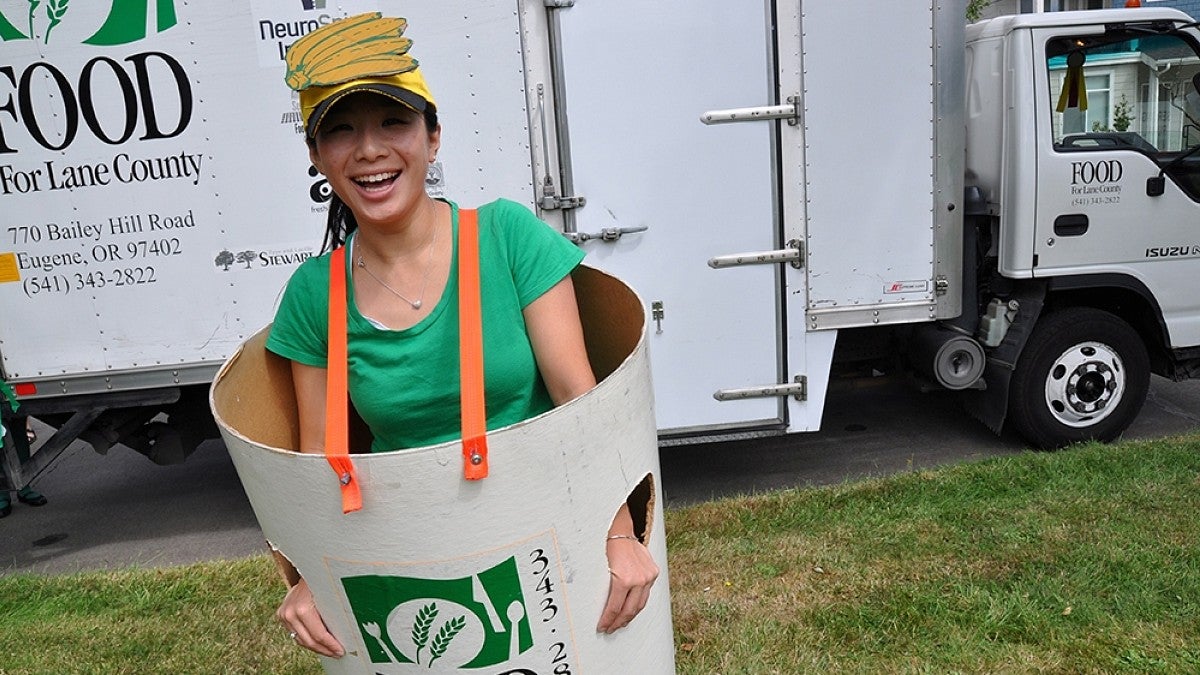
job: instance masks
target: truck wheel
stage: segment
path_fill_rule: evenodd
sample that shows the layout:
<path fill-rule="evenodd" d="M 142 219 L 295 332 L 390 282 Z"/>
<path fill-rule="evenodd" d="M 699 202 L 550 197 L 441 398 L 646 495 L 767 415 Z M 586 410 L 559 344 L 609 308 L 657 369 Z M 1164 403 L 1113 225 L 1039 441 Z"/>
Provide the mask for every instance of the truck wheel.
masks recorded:
<path fill-rule="evenodd" d="M 1047 314 L 1039 320 L 1017 364 L 1010 387 L 1009 418 L 1020 435 L 1038 448 L 1053 449 L 1085 440 L 1113 441 L 1130 425 L 1142 407 L 1148 390 L 1150 369 L 1147 351 L 1143 342 L 1130 325 L 1115 315 L 1095 309 L 1072 308 Z"/>

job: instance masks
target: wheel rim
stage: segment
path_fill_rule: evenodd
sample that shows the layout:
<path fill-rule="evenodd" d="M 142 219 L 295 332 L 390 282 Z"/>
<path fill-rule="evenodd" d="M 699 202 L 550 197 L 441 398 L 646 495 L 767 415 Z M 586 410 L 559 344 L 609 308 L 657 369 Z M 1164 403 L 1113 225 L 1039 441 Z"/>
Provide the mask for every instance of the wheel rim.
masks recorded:
<path fill-rule="evenodd" d="M 1097 342 L 1082 342 L 1063 352 L 1053 363 L 1046 377 L 1045 388 L 1046 403 L 1051 414 L 1057 421 L 1069 427 L 1080 428 L 1097 424 L 1115 411 L 1126 390 L 1126 374 L 1123 362 L 1117 352 L 1105 344 Z"/>

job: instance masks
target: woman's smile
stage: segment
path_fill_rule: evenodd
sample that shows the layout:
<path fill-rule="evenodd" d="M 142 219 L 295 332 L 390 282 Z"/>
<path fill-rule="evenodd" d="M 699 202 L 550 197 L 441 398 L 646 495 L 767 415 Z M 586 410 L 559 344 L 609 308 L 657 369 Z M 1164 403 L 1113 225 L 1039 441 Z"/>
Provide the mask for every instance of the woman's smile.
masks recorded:
<path fill-rule="evenodd" d="M 376 173 L 353 179 L 363 190 L 370 192 L 376 192 L 384 190 L 394 184 L 395 180 L 401 175 L 400 171 Z"/>

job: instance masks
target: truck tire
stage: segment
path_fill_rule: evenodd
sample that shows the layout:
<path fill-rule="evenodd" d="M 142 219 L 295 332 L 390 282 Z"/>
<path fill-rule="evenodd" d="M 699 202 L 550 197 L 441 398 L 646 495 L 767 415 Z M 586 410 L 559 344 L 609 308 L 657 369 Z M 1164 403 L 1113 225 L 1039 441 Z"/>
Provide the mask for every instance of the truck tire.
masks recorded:
<path fill-rule="evenodd" d="M 1072 443 L 1090 440 L 1112 441 L 1128 428 L 1142 407 L 1148 391 L 1150 370 L 1148 353 L 1139 335 L 1127 322 L 1109 312 L 1088 308 L 1070 308 L 1049 313 L 1040 318 L 1017 364 L 1010 387 L 1009 418 L 1016 430 L 1025 440 L 1042 449 L 1056 449 Z"/>

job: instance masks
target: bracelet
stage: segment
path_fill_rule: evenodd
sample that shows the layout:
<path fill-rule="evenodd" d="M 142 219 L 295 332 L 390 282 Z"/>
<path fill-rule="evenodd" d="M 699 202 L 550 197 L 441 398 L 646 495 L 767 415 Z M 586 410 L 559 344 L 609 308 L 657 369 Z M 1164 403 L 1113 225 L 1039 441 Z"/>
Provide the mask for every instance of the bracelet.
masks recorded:
<path fill-rule="evenodd" d="M 635 541 L 641 544 L 641 540 L 637 537 L 633 535 L 623 534 L 616 534 L 612 535 L 608 535 L 607 538 L 608 541 L 620 539 L 626 539 Z"/>

